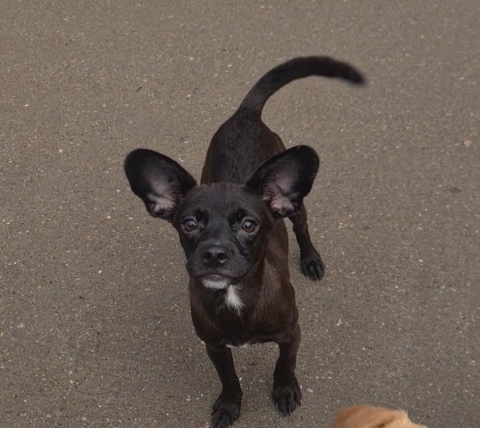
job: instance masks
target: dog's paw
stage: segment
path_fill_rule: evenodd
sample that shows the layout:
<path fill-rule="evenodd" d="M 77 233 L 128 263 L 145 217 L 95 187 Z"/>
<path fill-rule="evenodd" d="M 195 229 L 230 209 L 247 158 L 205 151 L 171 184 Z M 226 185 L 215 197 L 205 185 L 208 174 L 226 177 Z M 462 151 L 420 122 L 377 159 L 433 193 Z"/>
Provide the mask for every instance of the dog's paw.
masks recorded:
<path fill-rule="evenodd" d="M 212 424 L 214 428 L 223 428 L 231 426 L 238 418 L 240 413 L 240 404 L 228 401 L 221 397 L 219 397 L 213 407 L 212 416 Z"/>
<path fill-rule="evenodd" d="M 315 250 L 315 253 L 301 258 L 301 269 L 303 274 L 313 280 L 320 280 L 323 278 L 325 271 L 325 266 L 319 254 Z"/>
<path fill-rule="evenodd" d="M 282 414 L 286 415 L 290 415 L 294 410 L 295 412 L 296 407 L 301 405 L 301 401 L 302 395 L 297 382 L 295 380 L 294 384 L 286 386 L 279 386 L 274 388 L 273 395 L 273 399 L 275 404 L 277 408 Z"/>

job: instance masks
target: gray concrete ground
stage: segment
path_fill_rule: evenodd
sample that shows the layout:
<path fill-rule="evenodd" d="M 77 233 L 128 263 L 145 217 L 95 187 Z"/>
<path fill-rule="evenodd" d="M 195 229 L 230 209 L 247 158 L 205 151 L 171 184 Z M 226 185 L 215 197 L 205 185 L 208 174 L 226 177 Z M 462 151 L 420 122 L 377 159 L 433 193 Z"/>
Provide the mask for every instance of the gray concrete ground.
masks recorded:
<path fill-rule="evenodd" d="M 326 54 L 352 62 L 367 74 L 370 85 L 360 90 L 341 83 L 313 78 L 291 84 L 272 98 L 264 113 L 265 121 L 282 136 L 287 146 L 302 143 L 315 146 L 322 160 L 321 172 L 307 201 L 313 238 L 327 264 L 327 275 L 319 285 L 299 274 L 297 245 L 291 247 L 292 279 L 296 287 L 303 334 L 298 373 L 304 396 L 302 407 L 287 419 L 275 412 L 270 395 L 276 348 L 269 345 L 234 352 L 244 391 L 243 409 L 237 427 L 330 427 L 336 412 L 343 406 L 362 403 L 407 409 L 413 419 L 434 428 L 479 427 L 480 303 L 480 132 L 480 9 L 476 0 L 444 1 L 228 1 L 48 1 L 4 0 L 1 5 L 0 130 L 1 253 L 0 258 L 0 427 L 208 427 L 210 408 L 220 389 L 219 382 L 190 321 L 183 257 L 173 229 L 166 223 L 150 217 L 129 189 L 121 167 L 125 154 L 134 147 L 151 147 L 175 158 L 198 177 L 210 136 L 238 105 L 255 80 L 274 65 L 297 55 Z"/>

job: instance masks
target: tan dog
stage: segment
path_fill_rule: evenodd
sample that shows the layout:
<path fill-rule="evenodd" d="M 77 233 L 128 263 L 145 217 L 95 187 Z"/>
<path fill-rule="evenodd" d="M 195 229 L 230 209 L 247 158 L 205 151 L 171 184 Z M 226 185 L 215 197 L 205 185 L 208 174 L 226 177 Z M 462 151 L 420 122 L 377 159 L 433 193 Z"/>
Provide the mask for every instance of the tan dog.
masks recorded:
<path fill-rule="evenodd" d="M 407 412 L 400 410 L 393 410 L 365 405 L 359 405 L 345 408 L 338 412 L 333 428 L 427 428 L 427 427 L 413 423 L 408 417 Z"/>

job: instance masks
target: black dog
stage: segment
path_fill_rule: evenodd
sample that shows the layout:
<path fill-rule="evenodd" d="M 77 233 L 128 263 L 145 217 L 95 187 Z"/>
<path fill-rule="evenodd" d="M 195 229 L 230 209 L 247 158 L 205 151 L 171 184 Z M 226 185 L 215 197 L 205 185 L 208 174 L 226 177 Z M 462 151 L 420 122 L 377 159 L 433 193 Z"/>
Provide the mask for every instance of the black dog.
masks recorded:
<path fill-rule="evenodd" d="M 279 136 L 270 130 L 261 120 L 262 107 L 272 94 L 291 81 L 312 75 L 340 78 L 356 84 L 363 83 L 362 75 L 349 65 L 326 57 L 306 57 L 291 60 L 273 69 L 263 76 L 250 91 L 234 115 L 221 126 L 211 141 L 199 186 L 189 173 L 173 160 L 154 151 L 141 149 L 131 152 L 125 160 L 125 171 L 133 192 L 143 200 L 150 214 L 168 220 L 176 228 L 186 255 L 192 319 L 198 336 L 206 343 L 207 352 L 217 371 L 222 384 L 222 392 L 213 407 L 212 422 L 215 427 L 227 427 L 239 417 L 242 393 L 229 347 L 273 341 L 279 345 L 280 353 L 274 372 L 273 400 L 281 413 L 288 414 L 294 411 L 302 396 L 295 374 L 296 357 L 300 342 L 300 331 L 293 287 L 289 281 L 287 232 L 282 217 L 289 217 L 300 248 L 302 272 L 313 280 L 320 280 L 324 273 L 324 265 L 309 236 L 306 211 L 302 201 L 310 191 L 319 166 L 319 160 L 314 150 L 307 146 L 299 146 L 286 150 Z"/>

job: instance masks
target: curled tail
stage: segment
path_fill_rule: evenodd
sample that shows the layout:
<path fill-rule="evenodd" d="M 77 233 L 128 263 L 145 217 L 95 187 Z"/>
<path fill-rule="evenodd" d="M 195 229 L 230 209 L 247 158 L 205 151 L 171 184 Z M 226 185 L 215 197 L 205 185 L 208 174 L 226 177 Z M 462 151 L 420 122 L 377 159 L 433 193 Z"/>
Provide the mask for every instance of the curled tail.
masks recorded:
<path fill-rule="evenodd" d="M 346 80 L 353 84 L 361 84 L 365 83 L 363 76 L 357 70 L 347 63 L 341 62 L 328 57 L 298 57 L 284 63 L 274 68 L 265 74 L 253 87 L 249 92 L 241 104 L 239 110 L 245 109 L 260 116 L 264 105 L 271 95 L 287 84 L 294 80 L 314 75 L 332 78 L 338 78 Z"/>

